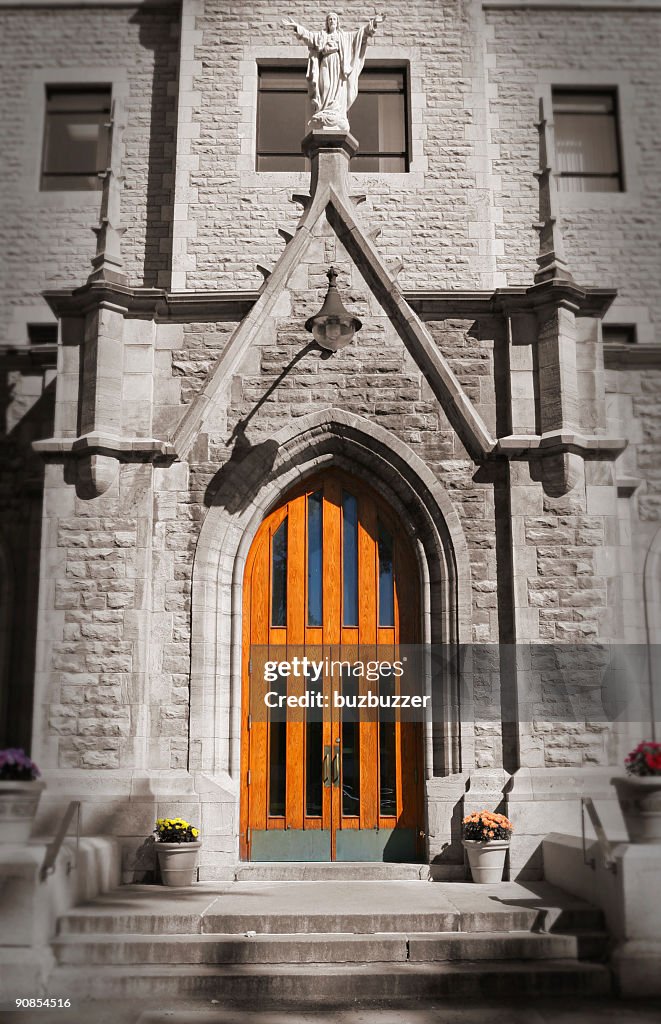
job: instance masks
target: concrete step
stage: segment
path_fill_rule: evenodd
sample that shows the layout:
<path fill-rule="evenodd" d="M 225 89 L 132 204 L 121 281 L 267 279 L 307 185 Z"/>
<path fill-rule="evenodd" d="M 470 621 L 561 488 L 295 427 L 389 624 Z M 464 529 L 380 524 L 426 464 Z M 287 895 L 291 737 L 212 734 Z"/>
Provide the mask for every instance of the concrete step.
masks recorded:
<path fill-rule="evenodd" d="M 607 937 L 598 931 L 564 935 L 523 932 L 463 933 L 389 933 L 379 934 L 291 934 L 246 936 L 233 934 L 198 935 L 72 934 L 64 935 L 52 945 L 57 961 L 60 965 L 215 964 L 273 964 L 468 961 L 479 960 L 525 960 L 595 958 L 605 953 Z"/>
<path fill-rule="evenodd" d="M 212 998 L 254 1006 L 267 1002 L 304 1001 L 326 1007 L 331 1003 L 351 1004 L 356 1000 L 396 999 L 400 997 L 435 998 L 439 997 L 488 998 L 519 996 L 593 996 L 609 994 L 611 987 L 611 974 L 605 966 L 562 959 L 538 961 L 486 961 L 453 963 L 412 963 L 256 965 L 246 964 L 227 966 L 155 965 L 109 966 L 93 971 L 87 967 L 61 966 L 54 970 L 49 980 L 49 996 L 75 998 Z"/>
<path fill-rule="evenodd" d="M 276 863 L 251 862 L 238 864 L 234 871 L 234 881 L 364 881 L 427 880 L 430 876 L 430 868 L 428 864 L 347 862 L 319 863 L 302 862 Z"/>

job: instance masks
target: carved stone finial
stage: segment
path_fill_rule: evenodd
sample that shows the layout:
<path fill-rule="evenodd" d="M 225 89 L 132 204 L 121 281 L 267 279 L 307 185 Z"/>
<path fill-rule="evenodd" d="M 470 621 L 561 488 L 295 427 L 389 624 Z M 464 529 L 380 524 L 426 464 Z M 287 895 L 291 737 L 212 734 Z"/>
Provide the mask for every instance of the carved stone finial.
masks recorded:
<path fill-rule="evenodd" d="M 553 149 L 551 139 L 552 127 L 545 115 L 543 101 L 540 101 L 538 129 L 539 133 L 539 151 L 540 167 L 536 174 L 539 184 L 539 220 L 535 227 L 539 233 L 539 255 L 537 259 L 538 269 L 534 276 L 535 282 L 539 283 L 556 280 L 573 281 L 573 277 L 566 262 L 562 235 L 557 215 L 558 211 L 557 188 L 549 161 L 549 154 Z"/>
<path fill-rule="evenodd" d="M 114 103 L 109 122 L 109 167 L 99 175 L 103 181 L 99 226 L 92 229 L 97 237 L 96 253 L 92 261 L 93 270 L 88 278 L 88 282 L 107 281 L 123 284 L 127 282 L 121 254 L 121 238 L 125 230 L 120 225 L 121 190 L 125 179 L 119 174 L 121 163 L 118 125 L 116 121 L 116 109 Z"/>

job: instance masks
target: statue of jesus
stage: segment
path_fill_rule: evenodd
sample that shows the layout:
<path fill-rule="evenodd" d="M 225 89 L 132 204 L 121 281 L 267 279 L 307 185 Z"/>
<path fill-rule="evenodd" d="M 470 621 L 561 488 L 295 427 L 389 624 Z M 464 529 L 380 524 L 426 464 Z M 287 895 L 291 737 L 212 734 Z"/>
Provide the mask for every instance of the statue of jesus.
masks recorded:
<path fill-rule="evenodd" d="M 375 34 L 378 25 L 385 20 L 385 14 L 376 14 L 365 24 L 353 32 L 340 30 L 338 14 L 332 12 L 327 15 L 325 30 L 314 32 L 288 18 L 282 23 L 292 28 L 297 37 L 308 44 L 309 60 L 306 74 L 313 111 L 313 115 L 309 123 L 309 128 L 323 128 L 349 131 L 347 112 L 357 96 L 359 76 L 363 67 L 368 39 Z"/>

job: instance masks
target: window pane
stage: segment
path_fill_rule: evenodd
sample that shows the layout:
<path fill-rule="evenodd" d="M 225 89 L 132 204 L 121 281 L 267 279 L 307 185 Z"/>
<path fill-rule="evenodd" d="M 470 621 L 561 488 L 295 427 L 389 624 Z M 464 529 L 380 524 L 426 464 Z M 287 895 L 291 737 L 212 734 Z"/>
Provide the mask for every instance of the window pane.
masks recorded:
<path fill-rule="evenodd" d="M 288 521 L 286 517 L 273 536 L 272 543 L 272 627 L 286 627 L 287 621 L 287 559 Z"/>
<path fill-rule="evenodd" d="M 47 112 L 58 111 L 93 111 L 110 113 L 110 89 L 91 89 L 83 91 L 72 89 L 62 89 L 48 88 L 47 93 Z"/>
<path fill-rule="evenodd" d="M 341 753 L 342 767 L 342 815 L 347 816 L 358 816 L 360 812 L 360 730 L 359 715 L 355 709 L 360 682 L 346 669 L 342 669 L 342 694 L 350 706 L 350 710 L 343 710 L 341 730 L 342 749 Z"/>
<path fill-rule="evenodd" d="M 385 152 L 403 153 L 405 149 L 404 118 L 404 97 L 400 94 L 360 93 L 350 111 L 351 130 L 360 143 L 360 152 L 373 154 Z"/>
<path fill-rule="evenodd" d="M 271 720 L 269 724 L 269 789 L 268 814 L 274 816 L 281 816 L 285 815 L 286 795 L 286 740 L 287 722 L 279 720 L 275 721 Z M 279 676 L 276 682 L 271 684 L 272 690 L 280 695 L 287 695 L 287 679 Z"/>
<path fill-rule="evenodd" d="M 396 786 L 396 734 L 395 711 L 390 708 L 379 708 L 379 814 L 384 815 L 396 815 L 397 811 Z M 395 679 L 390 675 L 380 677 L 379 686 L 379 692 L 381 696 L 392 697 L 395 691 Z"/>
<path fill-rule="evenodd" d="M 358 507 L 357 498 L 344 491 L 343 500 L 343 625 L 350 627 L 358 625 Z"/>
<path fill-rule="evenodd" d="M 50 89 L 47 94 L 47 107 L 43 156 L 43 164 L 41 188 L 45 190 L 97 190 L 103 186 L 97 174 L 107 168 L 109 153 L 109 127 L 107 123 L 110 107 L 110 90 L 75 91 Z"/>
<path fill-rule="evenodd" d="M 569 176 L 557 178 L 558 191 L 563 192 L 620 192 L 621 188 L 619 176 L 613 177 L 576 177 Z"/>
<path fill-rule="evenodd" d="M 559 171 L 575 174 L 595 173 L 602 174 L 616 174 L 619 170 L 618 151 L 614 119 L 607 116 L 596 116 L 576 114 L 561 114 L 556 117 L 556 147 Z"/>
<path fill-rule="evenodd" d="M 394 586 L 393 563 L 393 544 L 392 537 L 388 530 L 379 521 L 378 530 L 379 585 L 379 627 L 394 627 Z"/>
<path fill-rule="evenodd" d="M 322 816 L 322 768 L 323 752 L 322 748 L 323 734 L 323 724 L 321 720 L 308 721 L 306 723 L 306 808 L 305 812 L 307 816 Z M 308 684 L 309 689 L 313 689 L 312 684 Z"/>
<path fill-rule="evenodd" d="M 323 514 L 322 509 L 323 495 L 322 490 L 308 496 L 308 625 L 312 627 L 318 627 L 322 626 L 323 550 Z"/>
<path fill-rule="evenodd" d="M 260 91 L 278 90 L 282 89 L 307 93 L 307 82 L 305 72 L 305 67 L 302 66 L 298 69 L 275 69 L 277 68 L 269 69 L 264 68 L 259 70 L 259 87 Z"/>
<path fill-rule="evenodd" d="M 612 92 L 570 92 L 553 90 L 553 107 L 556 112 L 610 113 L 614 113 L 615 107 L 614 96 Z"/>
<path fill-rule="evenodd" d="M 403 72 L 367 69 L 364 69 L 359 80 L 359 87 L 361 92 L 379 91 L 396 92 L 404 92 L 404 76 Z"/>
<path fill-rule="evenodd" d="M 308 110 L 308 99 L 305 93 L 273 93 L 265 92 L 259 94 L 258 125 L 258 142 L 257 149 L 260 154 L 301 154 L 301 142 L 307 130 Z"/>

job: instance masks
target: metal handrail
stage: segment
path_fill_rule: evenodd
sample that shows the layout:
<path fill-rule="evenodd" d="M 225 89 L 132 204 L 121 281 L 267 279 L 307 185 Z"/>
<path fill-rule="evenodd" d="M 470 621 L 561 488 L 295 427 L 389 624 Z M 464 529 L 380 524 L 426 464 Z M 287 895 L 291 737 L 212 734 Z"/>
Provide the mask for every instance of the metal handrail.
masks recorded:
<path fill-rule="evenodd" d="M 596 859 L 592 857 L 588 859 L 586 853 L 585 812 L 587 812 L 596 835 L 598 845 L 602 855 L 604 866 L 613 873 L 617 873 L 617 864 L 613 855 L 613 845 L 608 838 L 592 797 L 581 797 L 581 820 L 583 855 L 584 864 L 595 870 L 596 866 Z"/>
<path fill-rule="evenodd" d="M 77 868 L 79 847 L 82 822 L 81 801 L 71 801 L 61 821 L 57 832 L 53 840 L 48 846 L 40 871 L 40 878 L 43 882 L 55 869 L 55 864 L 59 853 L 66 836 L 73 817 L 76 816 L 76 841 L 74 862 L 68 861 L 66 869 L 67 876 L 73 869 Z"/>

